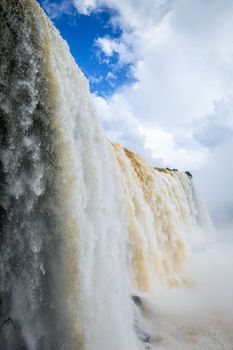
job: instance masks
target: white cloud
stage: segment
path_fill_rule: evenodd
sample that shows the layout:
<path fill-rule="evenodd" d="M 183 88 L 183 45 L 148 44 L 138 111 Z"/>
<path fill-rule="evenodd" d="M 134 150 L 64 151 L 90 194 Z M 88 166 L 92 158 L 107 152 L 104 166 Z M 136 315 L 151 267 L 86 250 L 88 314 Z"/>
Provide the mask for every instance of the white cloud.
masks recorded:
<path fill-rule="evenodd" d="M 75 3 L 78 9 L 85 13 L 85 12 L 89 13 L 92 11 L 106 7 L 114 9 L 119 12 L 119 16 L 117 16 L 112 20 L 116 23 L 120 24 L 121 27 L 127 30 L 130 29 L 148 26 L 148 28 L 152 24 L 157 23 L 165 13 L 166 13 L 172 8 L 173 0 L 143 0 L 145 1 L 137 0 L 74 0 Z"/>
<path fill-rule="evenodd" d="M 196 179 L 198 186 L 208 202 L 208 206 L 213 217 L 216 223 L 228 225 L 233 222 L 233 188 L 232 184 L 233 174 L 233 164 L 232 160 L 233 150 L 233 137 L 224 143 L 213 149 L 209 153 L 201 169 L 194 172 L 194 180 Z"/>
<path fill-rule="evenodd" d="M 174 141 L 174 153 L 179 151 L 180 140 L 187 138 L 189 144 L 192 136 L 201 123 L 214 112 L 216 101 L 220 101 L 233 92 L 233 47 L 231 43 L 231 28 L 233 24 L 233 6 L 227 1 L 204 2 L 200 0 L 190 1 L 152 1 L 148 0 L 140 1 L 103 1 L 96 1 L 96 7 L 106 5 L 118 10 L 119 14 L 115 20 L 123 30 L 122 37 L 117 40 L 106 38 L 99 38 L 98 43 L 107 57 L 115 52 L 119 53 L 119 60 L 125 61 L 125 48 L 132 47 L 131 56 L 126 58 L 133 63 L 133 73 L 137 81 L 134 85 L 127 86 L 117 92 L 129 105 L 133 116 L 145 130 L 156 128 L 172 134 Z M 201 165 L 200 157 L 194 157 L 193 162 L 194 168 Z M 157 155 L 168 162 L 165 148 Z M 186 151 L 183 143 L 181 155 L 190 153 L 188 144 Z M 170 152 L 170 163 L 174 158 L 174 154 Z M 199 147 L 197 141 L 195 147 Z"/>
<path fill-rule="evenodd" d="M 198 141 L 203 146 L 211 148 L 219 146 L 229 141 L 233 136 L 233 96 L 227 97 L 225 99 L 217 101 L 214 105 L 214 109 L 213 113 L 208 116 L 203 120 L 200 121 L 196 131 L 195 130 L 194 136 Z"/>
<path fill-rule="evenodd" d="M 116 54 L 119 56 L 118 64 L 125 64 L 133 62 L 134 58 L 134 56 L 130 49 L 122 40 L 116 39 L 112 39 L 108 37 L 101 37 L 103 38 L 98 38 L 95 43 L 96 46 L 103 52 L 106 57 L 110 57 Z"/>
<path fill-rule="evenodd" d="M 89 15 L 96 7 L 97 3 L 96 0 L 84 0 L 86 1 L 78 0 L 73 0 L 75 6 L 79 12 L 80 13 L 85 15 Z"/>
<path fill-rule="evenodd" d="M 72 13 L 72 7 L 73 1 L 71 0 L 63 0 L 58 3 L 56 2 L 52 2 L 48 0 L 44 0 L 43 3 L 43 7 L 51 19 L 52 18 L 58 18 L 62 16 L 63 14 L 67 14 L 71 15 Z"/>
<path fill-rule="evenodd" d="M 146 128 L 141 127 L 141 131 L 145 138 L 145 149 L 149 149 L 154 159 L 154 164 L 157 157 L 159 157 L 163 162 L 163 166 L 171 168 L 175 167 L 183 171 L 190 169 L 198 169 L 202 165 L 205 160 L 205 155 L 207 151 L 203 152 L 200 148 L 194 149 L 190 149 L 184 146 L 182 147 L 177 147 L 175 140 L 174 135 L 158 127 L 154 127 Z"/>
<path fill-rule="evenodd" d="M 90 82 L 94 84 L 98 84 L 102 82 L 104 78 L 102 75 L 97 76 L 95 75 L 91 76 L 88 77 L 89 81 Z"/>
<path fill-rule="evenodd" d="M 115 75 L 111 72 L 109 71 L 107 74 L 106 79 L 109 80 L 116 80 L 116 75 Z"/>
<path fill-rule="evenodd" d="M 107 57 L 108 56 L 112 56 L 115 50 L 116 45 L 115 41 L 108 38 L 98 38 L 96 41 L 96 45 L 101 48 L 101 49 Z"/>

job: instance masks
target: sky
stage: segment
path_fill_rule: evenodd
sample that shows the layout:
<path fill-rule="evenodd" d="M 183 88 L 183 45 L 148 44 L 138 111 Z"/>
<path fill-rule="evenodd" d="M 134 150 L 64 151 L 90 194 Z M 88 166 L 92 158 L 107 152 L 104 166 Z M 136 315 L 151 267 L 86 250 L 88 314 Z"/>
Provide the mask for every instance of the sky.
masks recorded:
<path fill-rule="evenodd" d="M 52 0 L 39 0 L 39 2 L 69 45 L 73 56 L 89 81 L 93 100 L 99 117 L 110 139 L 118 142 L 143 156 L 155 166 L 175 168 L 191 171 L 198 186 L 205 198 L 213 218 L 217 222 L 231 222 L 233 218 L 233 163 L 233 1 L 228 0 Z"/>

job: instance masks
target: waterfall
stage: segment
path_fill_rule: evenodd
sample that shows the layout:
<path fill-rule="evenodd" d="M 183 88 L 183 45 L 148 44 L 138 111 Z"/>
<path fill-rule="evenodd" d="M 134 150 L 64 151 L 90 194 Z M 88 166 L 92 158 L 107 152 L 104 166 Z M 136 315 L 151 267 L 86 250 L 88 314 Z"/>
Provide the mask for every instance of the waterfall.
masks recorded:
<path fill-rule="evenodd" d="M 137 321 L 138 311 L 136 304 L 141 302 L 139 295 L 146 293 L 153 295 L 164 286 L 189 285 L 188 264 L 190 253 L 189 238 L 198 227 L 198 210 L 192 185 L 188 175 L 179 172 L 153 168 L 140 157 L 116 144 L 111 145 L 98 122 L 91 100 L 87 81 L 71 56 L 67 45 L 36 2 L 32 0 L 0 0 L 1 63 L 0 68 L 0 232 L 0 312 L 1 320 L 9 316 L 13 318 L 14 326 L 5 327 L 0 335 L 1 349 L 58 350 L 132 350 L 143 349 L 147 341 L 142 339 Z"/>
<path fill-rule="evenodd" d="M 186 278 L 185 270 L 188 257 L 190 253 L 189 241 L 189 237 L 197 227 L 197 210 L 193 194 L 191 181 L 186 174 L 175 171 L 153 168 L 145 161 L 134 153 L 116 144 L 113 145 L 121 173 L 121 181 L 124 194 L 124 204 L 128 229 L 129 238 L 131 243 L 132 265 L 135 288 L 142 292 L 152 292 L 159 288 L 161 282 L 171 285 L 187 283 Z"/>

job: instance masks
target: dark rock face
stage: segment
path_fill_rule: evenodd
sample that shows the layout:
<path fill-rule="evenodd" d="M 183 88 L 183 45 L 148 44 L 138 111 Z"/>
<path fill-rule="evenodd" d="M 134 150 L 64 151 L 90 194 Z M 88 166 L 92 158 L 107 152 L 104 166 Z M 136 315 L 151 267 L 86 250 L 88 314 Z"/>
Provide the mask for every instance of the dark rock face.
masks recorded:
<path fill-rule="evenodd" d="M 60 235 L 55 174 L 57 163 L 53 142 L 53 130 L 50 122 L 49 89 L 49 82 L 46 72 L 43 52 L 44 44 L 43 31 L 39 31 L 38 10 L 36 2 L 29 0 L 0 0 L 0 54 L 1 58 L 0 67 L 0 298 L 2 302 L 0 306 L 0 325 L 11 316 L 14 325 L 4 326 L 0 335 L 0 350 L 29 350 L 61 349 L 61 338 L 65 336 L 64 332 L 65 326 L 58 313 L 54 298 L 55 283 L 53 279 L 53 273 L 54 265 L 51 258 L 56 255 L 58 270 L 60 266 Z"/>
<path fill-rule="evenodd" d="M 134 327 L 135 330 L 138 337 L 143 343 L 147 343 L 150 344 L 151 342 L 151 336 L 146 332 L 140 328 L 139 324 L 135 322 Z"/>
<path fill-rule="evenodd" d="M 140 296 L 136 295 L 132 295 L 131 297 L 133 301 L 135 304 L 136 305 L 138 306 L 142 306 L 142 300 Z"/>
<path fill-rule="evenodd" d="M 136 334 L 138 338 L 141 342 L 145 343 L 145 349 L 150 349 L 151 337 L 143 328 L 138 319 L 136 318 L 135 317 L 134 325 L 134 329 Z M 137 295 L 132 295 L 131 297 L 135 305 L 140 309 L 143 307 L 143 302 L 141 297 Z"/>

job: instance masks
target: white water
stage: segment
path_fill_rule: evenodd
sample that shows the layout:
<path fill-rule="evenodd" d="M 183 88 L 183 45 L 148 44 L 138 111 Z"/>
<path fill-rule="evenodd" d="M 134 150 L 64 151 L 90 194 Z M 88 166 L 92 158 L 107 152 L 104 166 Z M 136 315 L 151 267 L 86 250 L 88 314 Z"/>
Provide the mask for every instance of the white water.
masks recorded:
<path fill-rule="evenodd" d="M 34 1 L 17 1 L 13 6 L 8 2 L 3 3 L 5 12 L 10 15 L 1 26 L 5 36 L 16 47 L 10 48 L 17 70 L 16 74 L 11 72 L 11 57 L 7 58 L 1 77 L 5 86 L 2 95 L 3 122 L 7 140 L 1 152 L 2 170 L 7 176 L 2 192 L 6 198 L 1 204 L 4 216 L 12 217 L 12 226 L 3 228 L 8 247 L 2 250 L 4 257 L 1 262 L 2 287 L 3 299 L 6 305 L 7 291 L 11 294 L 5 313 L 9 312 L 12 318 L 17 320 L 21 329 L 23 347 L 30 349 L 64 349 L 122 349 L 136 348 L 136 339 L 133 332 L 133 319 L 128 280 L 126 243 L 127 233 L 123 217 L 119 184 L 117 180 L 117 172 L 111 148 L 95 117 L 95 113 L 90 102 L 87 82 L 71 57 L 67 46 Z M 5 339 L 6 346 L 13 349 L 18 339 L 13 340 L 14 330 Z M 23 274 L 9 266 L 12 260 L 15 265 L 17 259 L 23 266 Z M 9 239 L 11 227 L 18 236 Z M 14 97 L 18 92 L 17 105 L 13 111 Z M 7 91 L 8 86 L 9 76 L 12 81 L 11 91 Z M 28 157 L 28 166 L 22 157 Z M 46 223 L 45 216 L 48 210 L 49 217 Z M 54 322 L 54 331 L 48 330 Z M 48 276 L 49 281 L 43 282 L 44 277 Z M 9 33 L 7 23 L 13 29 Z M 53 320 L 47 320 L 46 312 Z M 10 278 L 5 274 L 8 267 Z M 25 265 L 24 258 L 30 261 Z M 47 303 L 46 311 L 42 306 Z M 37 131 L 38 125 L 42 130 Z M 19 33 L 12 32 L 19 29 Z"/>
<path fill-rule="evenodd" d="M 181 332 L 178 341 L 176 336 L 190 315 L 185 310 L 178 315 L 176 305 L 182 305 L 182 296 L 191 306 L 189 289 L 200 279 L 198 260 L 194 252 L 201 256 L 203 230 L 210 230 L 211 226 L 207 212 L 187 175 L 176 172 L 155 170 L 139 157 L 117 145 L 110 145 L 98 122 L 90 99 L 87 82 L 72 58 L 66 44 L 34 0 L 1 1 L 1 43 L 2 57 L 0 73 L 0 110 L 1 114 L 0 135 L 1 146 L 0 157 L 0 213 L 1 217 L 0 288 L 2 302 L 0 314 L 2 320 L 9 315 L 14 319 L 14 327 L 6 326 L 0 336 L 0 349 L 9 350 L 21 349 L 110 350 L 135 350 L 149 347 L 157 349 L 181 349 L 186 335 Z M 141 295 L 142 306 L 138 307 L 132 302 L 132 295 Z M 192 349 L 209 349 L 207 333 L 207 344 Z M 146 340 L 148 334 L 151 345 Z"/>

